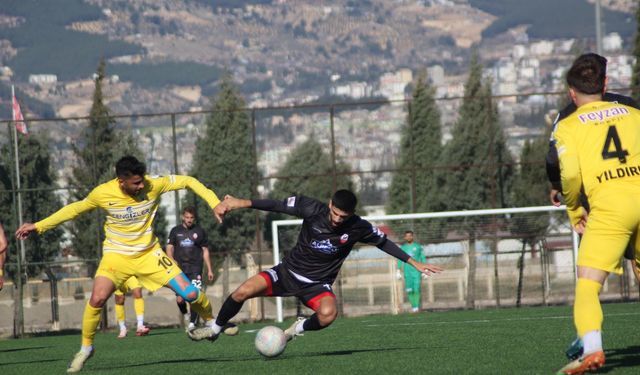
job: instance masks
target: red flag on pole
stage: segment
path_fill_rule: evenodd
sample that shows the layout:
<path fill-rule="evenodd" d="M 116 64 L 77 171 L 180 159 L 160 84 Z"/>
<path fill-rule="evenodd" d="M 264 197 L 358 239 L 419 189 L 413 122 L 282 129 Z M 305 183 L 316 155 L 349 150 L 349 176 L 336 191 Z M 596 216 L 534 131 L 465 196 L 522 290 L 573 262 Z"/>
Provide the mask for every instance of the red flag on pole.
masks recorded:
<path fill-rule="evenodd" d="M 17 131 L 27 136 L 28 132 L 27 127 L 19 104 L 14 94 L 12 97 L 13 118 Z"/>

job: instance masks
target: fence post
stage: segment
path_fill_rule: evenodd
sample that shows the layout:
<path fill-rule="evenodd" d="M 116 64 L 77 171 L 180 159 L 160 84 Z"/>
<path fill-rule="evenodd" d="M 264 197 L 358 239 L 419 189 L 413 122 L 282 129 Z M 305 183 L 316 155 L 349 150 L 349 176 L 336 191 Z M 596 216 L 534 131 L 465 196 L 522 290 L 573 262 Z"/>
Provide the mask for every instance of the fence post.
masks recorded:
<path fill-rule="evenodd" d="M 388 265 L 389 275 L 391 282 L 390 294 L 391 314 L 395 315 L 399 314 L 401 304 L 402 294 L 398 292 L 398 281 L 396 277 L 397 269 L 397 261 L 394 259 L 388 259 Z"/>
<path fill-rule="evenodd" d="M 17 269 L 14 278 L 16 282 L 16 290 L 14 294 L 14 325 L 13 329 L 14 337 L 22 338 L 24 333 L 24 309 L 23 302 L 24 288 L 22 255 L 18 252 L 17 261 Z M 17 228 L 21 220 L 19 217 L 17 189 L 16 190 L 17 169 L 11 173 L 12 194 L 15 225 Z M 18 136 L 12 133 L 12 122 L 8 122 L 7 126 L 9 138 Z M 18 155 L 14 151 L 9 153 L 12 154 L 15 162 L 14 165 L 17 165 L 18 161 L 17 162 Z M 15 241 L 16 247 L 21 246 L 18 239 Z M 13 140 L 16 141 L 17 137 Z"/>
<path fill-rule="evenodd" d="M 337 186 L 337 175 L 336 158 L 335 135 L 334 121 L 335 113 L 335 109 L 333 105 L 330 108 L 330 123 L 331 145 L 332 175 L 332 190 L 336 192 Z M 343 293 L 342 286 L 343 282 L 342 278 L 341 273 L 339 273 L 336 281 L 337 307 L 337 312 L 339 316 L 343 316 L 344 311 L 343 300 Z"/>
<path fill-rule="evenodd" d="M 258 195 L 257 188 L 259 180 L 258 161 L 257 155 L 258 153 L 256 136 L 257 132 L 256 125 L 256 113 L 255 109 L 252 109 L 251 114 L 252 135 L 253 157 L 253 166 L 254 164 L 253 177 L 252 192 L 255 197 Z M 262 239 L 260 213 L 255 210 L 255 218 L 256 244 L 258 255 L 258 263 L 257 261 L 258 272 L 262 272 Z M 260 311 L 261 316 L 260 320 L 265 320 L 264 302 L 264 298 L 260 297 Z"/>
<path fill-rule="evenodd" d="M 228 296 L 229 294 L 229 280 L 230 256 L 228 252 L 225 252 L 224 255 L 225 256 L 223 264 L 224 264 L 223 269 L 223 296 Z"/>
<path fill-rule="evenodd" d="M 547 247 L 543 242 L 540 247 L 540 259 L 541 273 L 542 295 L 542 301 L 543 305 L 547 306 L 547 300 L 549 292 L 549 287 L 547 281 L 548 280 L 547 275 L 548 275 L 547 258 L 549 254 Z"/>
<path fill-rule="evenodd" d="M 172 136 L 173 150 L 173 164 L 174 174 L 177 175 L 179 174 L 178 162 L 177 151 L 177 145 L 176 122 L 176 117 L 174 112 L 171 115 Z M 179 192 L 180 191 L 176 190 L 174 192 L 175 206 L 175 210 L 176 222 L 178 225 L 181 221 L 180 217 Z"/>

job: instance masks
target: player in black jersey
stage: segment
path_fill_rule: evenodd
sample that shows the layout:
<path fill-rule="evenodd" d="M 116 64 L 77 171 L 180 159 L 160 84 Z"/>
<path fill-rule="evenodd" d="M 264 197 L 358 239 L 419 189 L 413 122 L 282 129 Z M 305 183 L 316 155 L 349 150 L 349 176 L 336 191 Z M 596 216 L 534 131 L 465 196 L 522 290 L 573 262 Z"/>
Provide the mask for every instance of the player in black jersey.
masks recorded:
<path fill-rule="evenodd" d="M 167 255 L 175 260 L 194 286 L 199 290 L 202 290 L 202 278 L 203 262 L 207 268 L 207 276 L 209 281 L 213 280 L 214 276 L 211 265 L 206 233 L 202 228 L 195 223 L 196 215 L 196 211 L 194 207 L 185 207 L 182 212 L 182 223 L 171 229 L 168 239 L 166 250 Z M 185 326 L 188 331 L 194 329 L 199 316 L 195 311 L 191 310 L 189 316 L 187 313 L 187 302 L 176 294 L 178 306 L 185 319 Z"/>
<path fill-rule="evenodd" d="M 354 214 L 357 202 L 355 195 L 347 190 L 339 190 L 333 196 L 328 205 L 304 196 L 291 196 L 283 201 L 271 200 L 254 200 L 240 199 L 227 195 L 224 201 L 230 211 L 241 208 L 251 208 L 294 215 L 303 219 L 302 227 L 295 245 L 279 264 L 246 280 L 228 297 L 222 306 L 214 324 L 200 328 L 190 332 L 190 337 L 195 340 L 209 339 L 213 342 L 230 319 L 239 312 L 244 302 L 248 299 L 260 296 L 296 296 L 315 312 L 310 318 L 296 322 L 284 332 L 289 340 L 305 331 L 320 330 L 330 325 L 335 319 L 337 315 L 335 296 L 332 290 L 332 285 L 338 275 L 341 266 L 357 242 L 374 245 L 385 252 L 411 265 L 421 272 L 429 275 L 443 271 L 440 267 L 415 261 L 369 222 Z"/>

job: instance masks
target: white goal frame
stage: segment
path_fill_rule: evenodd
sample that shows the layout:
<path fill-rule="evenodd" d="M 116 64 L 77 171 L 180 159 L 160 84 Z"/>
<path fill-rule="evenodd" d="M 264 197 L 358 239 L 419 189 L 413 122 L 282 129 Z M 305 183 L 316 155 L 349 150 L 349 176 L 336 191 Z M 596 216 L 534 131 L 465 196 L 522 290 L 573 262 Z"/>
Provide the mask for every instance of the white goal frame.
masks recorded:
<path fill-rule="evenodd" d="M 543 212 L 556 212 L 565 210 L 566 206 L 541 206 L 514 208 L 470 210 L 422 213 L 383 215 L 363 216 L 363 219 L 371 221 L 378 221 L 383 220 L 387 221 L 436 218 L 459 217 L 478 216 Z M 303 220 L 299 219 L 292 220 L 276 220 L 271 223 L 273 245 L 273 261 L 275 266 L 281 262 L 278 232 L 278 228 L 282 226 L 301 225 Z M 276 297 L 276 318 L 277 322 L 283 322 L 283 304 L 282 297 Z M 579 235 L 574 231 L 572 231 L 572 236 L 574 263 L 576 262 L 579 242 Z"/>

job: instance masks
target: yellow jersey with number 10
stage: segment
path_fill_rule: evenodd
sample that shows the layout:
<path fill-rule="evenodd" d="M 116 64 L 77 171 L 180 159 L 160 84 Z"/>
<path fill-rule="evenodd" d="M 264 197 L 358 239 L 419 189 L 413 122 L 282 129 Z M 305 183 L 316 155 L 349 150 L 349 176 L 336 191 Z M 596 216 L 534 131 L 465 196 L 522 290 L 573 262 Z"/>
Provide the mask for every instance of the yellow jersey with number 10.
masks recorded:
<path fill-rule="evenodd" d="M 553 135 L 555 139 L 560 163 L 563 193 L 572 224 L 576 223 L 581 216 L 580 197 L 582 186 L 591 205 L 595 204 L 602 193 L 618 187 L 632 188 L 637 185 L 640 195 L 640 110 L 617 103 L 597 101 L 580 106 L 573 114 L 559 122 Z"/>
<path fill-rule="evenodd" d="M 152 225 L 160 202 L 160 197 L 164 192 L 188 188 L 205 200 L 210 207 L 214 208 L 220 201 L 213 191 L 207 189 L 204 185 L 194 178 L 189 176 L 170 175 L 156 178 L 145 176 L 144 181 L 146 187 L 135 197 L 126 194 L 121 190 L 117 178 L 95 187 L 84 200 L 69 204 L 50 216 L 34 224 L 38 233 L 42 233 L 85 212 L 100 207 L 106 212 L 106 221 L 104 226 L 105 238 L 103 245 L 103 252 L 114 252 L 129 255 L 135 255 L 143 253 L 158 245 L 158 240 L 153 231 Z"/>

